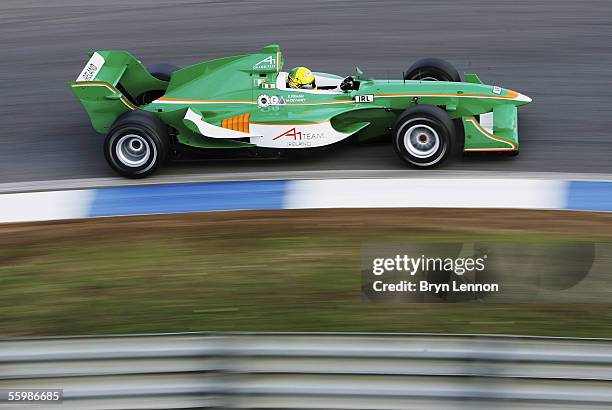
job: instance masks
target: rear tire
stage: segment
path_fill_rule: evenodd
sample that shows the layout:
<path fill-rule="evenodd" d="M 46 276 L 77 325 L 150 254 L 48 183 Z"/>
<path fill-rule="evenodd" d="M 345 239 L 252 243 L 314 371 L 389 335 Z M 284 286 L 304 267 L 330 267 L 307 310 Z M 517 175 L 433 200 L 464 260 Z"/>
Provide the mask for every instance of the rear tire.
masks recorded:
<path fill-rule="evenodd" d="M 452 149 L 455 138 L 455 128 L 453 122 L 444 110 L 436 106 L 420 105 L 406 110 L 399 117 L 393 130 L 393 142 L 396 153 L 411 166 L 417 168 L 430 168 L 440 164 L 447 158 Z"/>
<path fill-rule="evenodd" d="M 173 73 L 181 68 L 180 67 L 167 63 L 161 63 L 159 64 L 154 64 L 146 67 L 147 71 L 155 78 L 162 81 L 169 82 Z M 138 106 L 142 106 L 147 105 L 164 95 L 167 89 L 161 89 L 159 90 L 148 90 L 136 97 L 136 102 Z"/>
<path fill-rule="evenodd" d="M 104 146 L 104 151 L 107 162 L 118 174 L 128 178 L 142 178 L 151 174 L 167 159 L 170 148 L 167 127 L 152 113 L 145 111 L 138 110 L 125 113 L 116 121 L 107 135 Z"/>
<path fill-rule="evenodd" d="M 436 58 L 426 58 L 417 61 L 407 71 L 404 76 L 405 81 L 406 80 L 437 81 L 460 82 L 462 81 L 461 76 L 452 64 L 444 60 Z"/>
<path fill-rule="evenodd" d="M 173 73 L 181 68 L 173 64 L 165 63 L 159 63 L 157 64 L 150 65 L 146 67 L 149 73 L 154 77 L 160 80 L 164 81 L 169 82 Z"/>

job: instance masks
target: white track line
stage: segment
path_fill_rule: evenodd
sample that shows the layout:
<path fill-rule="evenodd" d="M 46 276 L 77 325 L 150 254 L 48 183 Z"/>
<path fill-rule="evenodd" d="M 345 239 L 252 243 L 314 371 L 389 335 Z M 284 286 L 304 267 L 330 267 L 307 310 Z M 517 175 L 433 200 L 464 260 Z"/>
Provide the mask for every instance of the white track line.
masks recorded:
<path fill-rule="evenodd" d="M 122 186 L 151 185 L 193 183 L 261 180 L 330 179 L 400 178 L 429 179 L 530 179 L 589 181 L 612 181 L 612 174 L 578 173 L 532 172 L 467 171 L 431 170 L 424 171 L 415 170 L 327 170 L 323 171 L 289 171 L 225 173 L 166 175 L 155 176 L 140 180 L 132 180 L 118 177 L 112 178 L 72 179 L 4 183 L 0 183 L 0 194 L 9 193 L 50 191 Z"/>

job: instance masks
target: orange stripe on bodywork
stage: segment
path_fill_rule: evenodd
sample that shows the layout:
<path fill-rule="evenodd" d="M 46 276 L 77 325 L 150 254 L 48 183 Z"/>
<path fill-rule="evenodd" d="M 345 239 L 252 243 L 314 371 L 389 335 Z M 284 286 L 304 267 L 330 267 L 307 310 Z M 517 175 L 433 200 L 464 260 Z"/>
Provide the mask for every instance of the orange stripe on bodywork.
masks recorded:
<path fill-rule="evenodd" d="M 476 94 L 413 94 L 376 94 L 375 97 L 456 97 L 479 98 L 504 99 L 514 99 L 518 97 L 519 93 L 508 89 L 508 94 L 504 96 L 496 96 Z"/>
<path fill-rule="evenodd" d="M 314 102 L 294 103 L 286 103 L 286 105 L 294 106 L 298 106 L 319 105 L 328 105 L 339 104 L 350 103 L 354 103 L 354 100 L 334 100 L 336 101 L 322 102 Z"/>
<path fill-rule="evenodd" d="M 238 103 L 245 104 L 256 104 L 256 101 L 244 100 L 206 100 L 186 99 L 166 97 L 161 97 L 154 101 L 156 103 L 172 103 L 195 104 L 201 103 L 202 104 L 224 104 L 222 103 L 234 104 Z M 350 100 L 341 100 L 321 102 L 288 103 L 284 105 L 291 106 L 298 106 L 321 105 L 328 105 L 349 103 L 353 103 L 355 101 L 348 99 Z"/>
<path fill-rule="evenodd" d="M 508 94 L 504 96 L 473 94 L 376 94 L 375 97 L 387 97 L 391 98 L 398 97 L 448 97 L 471 98 L 499 99 L 514 100 L 519 96 L 519 93 L 508 89 Z M 171 103 L 195 104 L 202 103 L 213 103 L 224 104 L 222 103 L 234 104 L 238 103 L 243 104 L 256 104 L 256 101 L 246 100 L 210 100 L 186 99 L 167 97 L 161 97 L 153 102 L 162 103 L 166 102 Z M 287 106 L 299 106 L 322 105 L 328 105 L 352 103 L 355 101 L 351 99 L 344 99 L 340 100 L 319 102 L 286 103 Z"/>
<path fill-rule="evenodd" d="M 104 87 L 115 94 L 120 92 L 119 90 L 109 84 L 102 82 L 85 82 L 79 83 L 71 84 L 71 87 Z M 119 100 L 130 109 L 135 110 L 139 108 L 134 105 L 128 100 L 123 96 Z"/>
<path fill-rule="evenodd" d="M 156 100 L 156 102 L 171 102 L 194 103 L 255 103 L 250 100 L 206 100 L 190 99 L 186 99 L 167 97 L 161 97 Z"/>
<path fill-rule="evenodd" d="M 471 148 L 469 149 L 464 149 L 464 152 L 489 152 L 493 151 L 498 152 L 496 151 L 502 152 L 515 151 L 515 149 L 509 148 Z"/>

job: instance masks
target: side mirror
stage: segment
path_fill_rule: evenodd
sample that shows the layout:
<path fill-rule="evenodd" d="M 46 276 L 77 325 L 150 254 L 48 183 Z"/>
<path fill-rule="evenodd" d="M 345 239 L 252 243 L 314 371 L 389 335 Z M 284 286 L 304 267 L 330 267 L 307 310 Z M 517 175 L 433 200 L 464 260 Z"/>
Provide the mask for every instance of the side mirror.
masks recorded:
<path fill-rule="evenodd" d="M 357 79 L 361 79 L 362 74 L 363 76 L 363 71 L 358 67 L 356 67 L 355 72 L 355 78 Z"/>

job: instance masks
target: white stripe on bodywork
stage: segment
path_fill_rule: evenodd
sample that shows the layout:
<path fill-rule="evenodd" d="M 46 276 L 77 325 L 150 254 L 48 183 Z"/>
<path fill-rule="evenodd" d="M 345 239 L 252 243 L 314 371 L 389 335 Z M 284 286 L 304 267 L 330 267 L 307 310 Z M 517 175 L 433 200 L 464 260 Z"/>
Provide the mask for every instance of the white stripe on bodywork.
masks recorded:
<path fill-rule="evenodd" d="M 205 121 L 202 116 L 190 109 L 188 109 L 185 115 L 184 119 L 193 123 L 201 134 L 207 137 L 216 138 L 250 138 L 250 143 L 260 147 L 277 148 L 290 148 L 294 149 L 303 148 L 310 148 L 328 145 L 338 142 L 350 136 L 352 134 L 339 132 L 334 129 L 329 121 L 319 123 L 305 124 L 275 124 L 253 123 L 249 124 L 249 133 L 241 132 L 213 125 Z"/>
<path fill-rule="evenodd" d="M 253 136 L 253 134 L 246 133 L 225 128 L 213 125 L 203 120 L 203 117 L 192 110 L 188 109 L 185 115 L 184 119 L 189 121 L 193 123 L 197 128 L 201 134 L 207 137 L 214 138 L 243 138 Z"/>
<path fill-rule="evenodd" d="M 261 135 L 260 137 L 251 137 L 250 142 L 260 147 L 281 148 L 308 148 L 319 147 L 332 144 L 340 141 L 350 136 L 352 133 L 344 133 L 336 131 L 332 126 L 329 120 L 325 122 L 310 124 L 270 124 L 250 123 L 250 129 L 252 134 Z"/>
<path fill-rule="evenodd" d="M 334 208 L 507 208 L 530 209 L 564 209 L 569 182 L 552 180 L 488 179 L 437 179 L 433 178 L 423 179 L 409 178 L 411 179 L 346 179 L 324 180 L 298 180 L 289 182 L 283 208 L 290 209 Z"/>
<path fill-rule="evenodd" d="M 93 199 L 94 190 L 76 190 L 72 191 L 59 191 L 24 193 L 6 194 L 0 195 L 0 223 L 54 220 L 82 218 L 88 217 L 90 206 Z"/>

